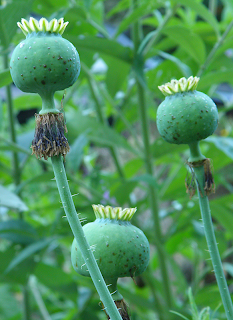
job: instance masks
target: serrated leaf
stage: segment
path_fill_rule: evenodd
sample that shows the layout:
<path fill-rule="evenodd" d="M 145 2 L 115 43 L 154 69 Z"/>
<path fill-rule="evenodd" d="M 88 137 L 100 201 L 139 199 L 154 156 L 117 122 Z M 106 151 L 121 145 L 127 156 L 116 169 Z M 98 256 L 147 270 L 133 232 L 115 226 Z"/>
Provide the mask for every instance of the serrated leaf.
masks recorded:
<path fill-rule="evenodd" d="M 15 209 L 21 211 L 27 211 L 28 209 L 28 207 L 26 205 L 17 195 L 10 191 L 6 188 L 0 185 L 0 206 L 3 206 L 11 209 Z"/>
<path fill-rule="evenodd" d="M 180 26 L 171 26 L 164 28 L 162 32 L 167 35 L 167 36 L 178 44 L 187 53 L 200 65 L 201 64 L 205 61 L 206 56 L 206 52 L 204 44 L 202 39 L 196 34 L 189 29 L 183 26 L 179 25 Z"/>

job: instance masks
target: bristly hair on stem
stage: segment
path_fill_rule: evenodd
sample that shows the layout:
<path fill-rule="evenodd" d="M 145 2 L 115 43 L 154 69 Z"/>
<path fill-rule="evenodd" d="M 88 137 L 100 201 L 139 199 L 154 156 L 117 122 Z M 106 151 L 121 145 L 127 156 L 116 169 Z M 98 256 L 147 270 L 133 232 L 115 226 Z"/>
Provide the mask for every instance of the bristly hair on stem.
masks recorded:
<path fill-rule="evenodd" d="M 64 157 L 69 151 L 70 147 L 67 139 L 64 134 L 67 130 L 65 123 L 63 113 L 47 113 L 45 114 L 36 114 L 36 125 L 34 138 L 32 142 L 32 154 L 35 154 L 37 158 L 41 159 L 43 156 L 46 161 L 49 157 L 61 155 Z"/>
<path fill-rule="evenodd" d="M 130 320 L 129 311 L 129 309 L 124 299 L 117 301 L 115 301 L 115 303 L 122 318 L 122 320 Z M 106 313 L 107 317 L 108 320 L 110 319 L 109 315 L 105 312 Z M 104 308 L 103 303 L 102 304 L 103 308 Z M 102 310 L 106 311 L 105 310 L 105 309 Z"/>

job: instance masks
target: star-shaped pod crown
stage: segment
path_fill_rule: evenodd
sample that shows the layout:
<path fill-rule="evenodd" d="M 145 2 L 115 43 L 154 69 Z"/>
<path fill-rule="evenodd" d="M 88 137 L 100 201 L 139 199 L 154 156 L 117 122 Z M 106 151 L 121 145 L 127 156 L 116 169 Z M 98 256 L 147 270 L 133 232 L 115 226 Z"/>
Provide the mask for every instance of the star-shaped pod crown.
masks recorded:
<path fill-rule="evenodd" d="M 54 18 L 49 23 L 46 18 L 41 18 L 39 21 L 32 17 L 30 17 L 29 21 L 25 20 L 26 19 L 21 19 L 21 24 L 19 21 L 17 24 L 18 26 L 26 36 L 31 33 L 36 32 L 43 32 L 56 33 L 62 35 L 65 29 L 68 24 L 68 22 L 64 22 L 64 21 L 63 17 L 58 20 Z"/>
<path fill-rule="evenodd" d="M 187 79 L 184 77 L 178 80 L 175 79 L 170 82 L 166 83 L 163 85 L 158 87 L 161 92 L 166 96 L 172 95 L 176 93 L 183 92 L 192 91 L 196 90 L 200 78 L 195 76 L 196 77 L 191 76 Z"/>
<path fill-rule="evenodd" d="M 120 207 L 116 207 L 114 208 L 110 206 L 105 206 L 98 204 L 100 205 L 92 205 L 95 215 L 97 219 L 111 219 L 126 221 L 130 221 L 137 209 L 138 208 L 126 208 L 124 209 Z"/>

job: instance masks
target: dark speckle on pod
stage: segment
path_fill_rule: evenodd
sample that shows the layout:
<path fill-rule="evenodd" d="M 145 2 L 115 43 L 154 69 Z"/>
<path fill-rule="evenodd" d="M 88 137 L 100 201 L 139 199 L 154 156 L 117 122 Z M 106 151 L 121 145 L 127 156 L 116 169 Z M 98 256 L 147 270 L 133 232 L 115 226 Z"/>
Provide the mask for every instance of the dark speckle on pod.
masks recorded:
<path fill-rule="evenodd" d="M 25 92 L 38 93 L 43 96 L 44 91 L 53 93 L 56 91 L 63 90 L 69 87 L 77 80 L 80 70 L 80 61 L 78 53 L 73 45 L 59 34 L 46 32 L 42 35 L 39 33 L 32 34 L 20 43 L 13 52 L 10 63 L 10 69 L 13 81 L 19 89 Z M 74 65 L 70 66 L 68 70 L 64 69 L 64 65 L 67 65 L 67 62 L 73 54 L 74 60 Z M 46 74 L 46 82 L 43 80 Z M 21 74 L 23 74 L 24 80 L 22 78 Z"/>
<path fill-rule="evenodd" d="M 116 279 L 125 276 L 136 276 L 142 273 L 146 268 L 149 262 L 149 254 L 150 250 L 148 241 L 143 232 L 128 221 L 105 219 L 96 219 L 95 221 L 84 225 L 83 229 L 88 242 L 91 246 L 95 244 L 95 249 L 93 253 L 99 266 L 101 273 L 105 279 Z M 79 273 L 85 276 L 90 276 L 88 271 L 84 268 L 80 268 L 85 262 L 75 239 L 74 238 L 71 251 L 71 258 L 74 269 Z M 112 267 L 108 267 L 110 263 Z"/>
<path fill-rule="evenodd" d="M 178 144 L 187 144 L 204 139 L 211 135 L 216 129 L 218 122 L 218 113 L 217 108 L 213 101 L 204 93 L 195 90 L 191 91 L 180 92 L 167 96 L 163 102 L 159 106 L 157 112 L 157 126 L 160 134 L 167 142 Z M 171 119 L 176 121 L 172 121 L 172 126 L 169 125 Z"/>

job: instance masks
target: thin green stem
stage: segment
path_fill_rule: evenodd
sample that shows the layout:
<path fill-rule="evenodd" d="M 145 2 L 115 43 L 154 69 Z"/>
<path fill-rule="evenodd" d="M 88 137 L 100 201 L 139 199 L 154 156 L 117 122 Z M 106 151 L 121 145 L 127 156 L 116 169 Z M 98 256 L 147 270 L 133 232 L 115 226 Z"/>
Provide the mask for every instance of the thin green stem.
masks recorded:
<path fill-rule="evenodd" d="M 15 121 L 13 109 L 12 95 L 11 90 L 11 86 L 7 84 L 6 89 L 6 99 L 7 103 L 8 117 L 10 132 L 10 142 L 17 147 L 17 143 L 15 125 Z M 13 171 L 13 175 L 14 183 L 16 187 L 20 185 L 21 179 L 21 173 L 17 151 L 13 151 L 12 153 Z M 26 283 L 23 287 L 23 306 L 24 320 L 30 320 L 31 316 L 30 311 L 28 288 Z M 8 55 L 6 54 L 2 57 L 4 58 L 3 62 L 5 70 L 9 67 L 8 62 Z M 19 219 L 23 220 L 23 213 L 21 210 L 18 215 Z"/>
<path fill-rule="evenodd" d="M 208 197 L 205 194 L 204 188 L 205 182 L 204 166 L 199 167 L 194 167 L 193 170 L 194 170 L 197 183 L 198 194 L 199 198 L 199 202 L 204 228 L 209 251 L 214 269 L 215 274 L 222 300 L 226 315 L 228 320 L 233 320 L 233 309 L 231 297 L 229 291 L 225 277 L 220 256 L 216 241 L 212 220 L 210 210 Z"/>
<path fill-rule="evenodd" d="M 25 284 L 23 287 L 23 320 L 30 320 L 31 318 L 30 310 L 29 295 L 28 284 Z"/>
<path fill-rule="evenodd" d="M 51 160 L 54 172 L 57 185 L 61 199 L 64 210 L 73 233 L 78 244 L 81 252 L 94 284 L 105 307 L 107 312 L 112 320 L 122 320 L 120 315 L 115 304 L 107 287 L 100 271 L 94 256 L 87 241 L 81 224 L 77 214 L 75 208 L 72 197 L 69 187 L 62 158 L 59 156 L 57 157 L 51 157 Z"/>
<path fill-rule="evenodd" d="M 31 276 L 30 279 L 29 284 L 30 282 L 30 288 L 32 292 L 42 317 L 45 320 L 51 320 L 51 318 L 46 307 L 41 295 L 41 294 L 37 285 L 37 280 L 35 276 Z"/>
<path fill-rule="evenodd" d="M 143 55 L 145 56 L 158 40 L 161 35 L 163 29 L 170 19 L 172 17 L 179 6 L 180 5 L 175 5 L 172 9 L 168 9 L 161 24 L 160 24 L 156 30 L 148 34 L 141 43 L 139 47 L 137 52 L 139 55 Z"/>
<path fill-rule="evenodd" d="M 151 210 L 152 210 L 155 232 L 155 241 L 158 245 L 157 246 L 158 256 L 161 272 L 164 290 L 164 295 L 166 304 L 168 310 L 172 305 L 172 301 L 171 286 L 169 279 L 167 267 L 166 255 L 163 246 L 163 240 L 158 209 L 158 197 L 157 190 L 154 189 L 153 186 L 149 186 L 148 188 Z M 147 173 L 152 176 L 153 174 L 152 157 L 150 148 L 149 133 L 149 122 L 147 110 L 145 100 L 145 89 L 140 81 L 137 76 L 136 83 L 138 95 L 138 100 L 139 114 L 143 139 L 144 147 L 144 158 L 146 170 Z M 135 60 L 143 58 L 138 54 L 138 50 L 140 43 L 140 27 L 138 22 L 135 22 L 132 29 L 134 46 L 134 50 Z M 132 10 L 136 9 L 138 4 L 136 0 L 132 0 Z M 143 63 L 137 63 L 137 66 L 141 66 L 141 70 L 139 71 L 142 76 L 144 75 L 143 67 Z"/>
<path fill-rule="evenodd" d="M 7 85 L 6 88 L 7 105 L 8 115 L 9 124 L 11 141 L 16 144 L 17 143 L 16 138 L 15 126 L 14 123 L 15 123 L 14 118 L 13 107 L 12 98 L 11 89 L 10 85 Z M 20 172 L 18 156 L 17 152 L 13 151 L 12 153 L 13 167 L 13 172 L 14 182 L 17 187 L 20 183 L 20 180 L 21 172 Z M 8 56 L 6 53 L 4 56 L 4 68 L 7 69 L 8 67 Z"/>
<path fill-rule="evenodd" d="M 160 265 L 166 303 L 169 309 L 172 305 L 172 299 L 171 286 L 168 274 L 166 256 L 163 246 L 163 238 L 161 228 L 159 215 L 158 210 L 158 197 L 157 192 L 152 186 L 148 187 L 150 201 L 153 217 L 155 232 L 155 242 L 157 243 L 158 257 Z M 150 149 L 149 136 L 149 124 L 147 112 L 145 104 L 144 89 L 139 81 L 137 79 L 137 87 L 139 102 L 138 107 L 139 105 L 139 112 L 144 145 L 144 157 L 145 161 L 146 171 L 149 175 L 153 175 L 152 158 Z"/>
<path fill-rule="evenodd" d="M 219 48 L 222 44 L 229 33 L 233 26 L 233 19 L 225 31 L 219 39 L 215 44 L 214 46 L 207 57 L 204 63 L 200 68 L 197 74 L 198 78 L 199 76 L 200 78 L 206 69 L 210 64 L 214 56 Z"/>
<path fill-rule="evenodd" d="M 101 104 L 98 98 L 98 94 L 96 90 L 96 87 L 90 74 L 85 66 L 84 66 L 86 73 L 88 81 L 92 96 L 95 102 L 95 107 L 97 115 L 99 122 L 103 124 L 104 125 L 106 125 L 106 120 L 103 113 Z M 120 178 L 124 179 L 125 176 L 119 160 L 118 154 L 115 148 L 113 147 L 109 147 L 109 150 L 110 152 L 116 167 L 118 174 Z"/>
<path fill-rule="evenodd" d="M 217 1 L 215 0 L 209 0 L 209 9 L 213 15 L 214 17 L 216 15 L 217 3 Z"/>

